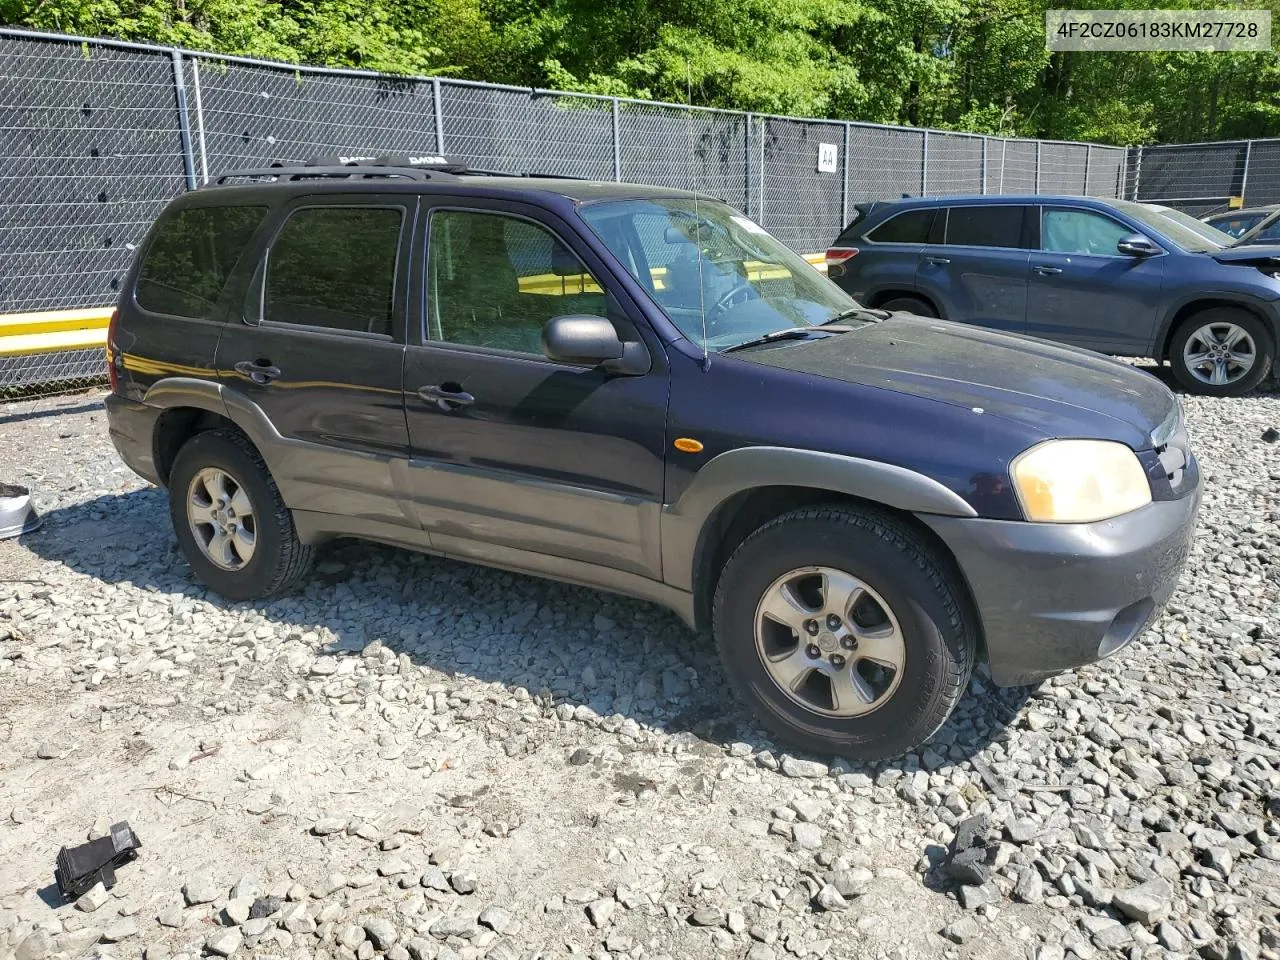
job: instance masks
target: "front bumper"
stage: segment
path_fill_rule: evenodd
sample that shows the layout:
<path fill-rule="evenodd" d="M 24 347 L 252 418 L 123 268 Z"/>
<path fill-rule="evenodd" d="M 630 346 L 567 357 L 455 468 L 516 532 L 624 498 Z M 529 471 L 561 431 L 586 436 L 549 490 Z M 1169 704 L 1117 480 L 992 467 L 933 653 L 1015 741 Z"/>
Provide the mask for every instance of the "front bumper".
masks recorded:
<path fill-rule="evenodd" d="M 1115 519 L 1085 524 L 1052 524 L 920 515 L 920 519 L 933 529 L 952 551 L 971 588 L 985 636 L 991 678 L 1000 686 L 1024 685 L 1109 656 L 1141 634 L 1174 591 L 1191 546 L 1201 493 L 1198 476 L 1192 489 L 1180 499 L 1157 501 Z"/>
<path fill-rule="evenodd" d="M 156 420 L 162 411 L 149 405 L 110 393 L 104 400 L 107 415 L 109 435 L 122 460 L 136 473 L 153 484 L 163 486 L 156 469 L 153 442 Z"/>

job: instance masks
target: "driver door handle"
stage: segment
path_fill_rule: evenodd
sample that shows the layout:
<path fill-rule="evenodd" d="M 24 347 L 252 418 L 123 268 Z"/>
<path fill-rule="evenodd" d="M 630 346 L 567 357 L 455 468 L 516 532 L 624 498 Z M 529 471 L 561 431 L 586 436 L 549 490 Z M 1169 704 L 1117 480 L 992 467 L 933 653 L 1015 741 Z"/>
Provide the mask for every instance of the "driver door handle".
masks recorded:
<path fill-rule="evenodd" d="M 1037 265 L 1032 268 L 1038 274 L 1044 276 L 1054 275 L 1063 273 L 1062 268 L 1044 265 Z"/>
<path fill-rule="evenodd" d="M 433 402 L 443 411 L 448 412 L 475 403 L 475 397 L 471 394 L 460 389 L 456 390 L 450 390 L 438 385 L 428 385 L 419 388 L 417 392 L 422 399 Z"/>
<path fill-rule="evenodd" d="M 939 266 L 943 265 L 947 265 L 951 262 L 949 258 L 932 256 L 929 256 L 925 258 L 926 263 Z"/>

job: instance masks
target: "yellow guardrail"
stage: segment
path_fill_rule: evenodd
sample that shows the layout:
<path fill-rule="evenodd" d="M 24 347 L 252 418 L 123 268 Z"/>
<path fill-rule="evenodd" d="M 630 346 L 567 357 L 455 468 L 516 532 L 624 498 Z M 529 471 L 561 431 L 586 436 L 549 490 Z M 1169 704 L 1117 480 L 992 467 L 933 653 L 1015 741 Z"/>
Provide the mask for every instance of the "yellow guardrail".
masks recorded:
<path fill-rule="evenodd" d="M 17 357 L 100 347 L 105 347 L 107 327 L 113 307 L 44 311 L 20 314 L 0 315 L 0 357 Z M 547 274 L 519 278 L 520 292 L 542 295 L 559 296 L 601 291 L 588 276 L 562 276 Z M 758 262 L 745 263 L 749 279 L 755 280 L 784 278 L 787 274 L 786 268 L 769 268 Z M 808 254 L 804 258 L 819 270 L 825 272 L 824 254 Z M 665 282 L 665 267 L 653 270 L 654 283 L 660 290 Z"/>
<path fill-rule="evenodd" d="M 0 316 L 0 357 L 17 357 L 100 347 L 105 348 L 107 328 L 113 307 L 46 311 Z"/>

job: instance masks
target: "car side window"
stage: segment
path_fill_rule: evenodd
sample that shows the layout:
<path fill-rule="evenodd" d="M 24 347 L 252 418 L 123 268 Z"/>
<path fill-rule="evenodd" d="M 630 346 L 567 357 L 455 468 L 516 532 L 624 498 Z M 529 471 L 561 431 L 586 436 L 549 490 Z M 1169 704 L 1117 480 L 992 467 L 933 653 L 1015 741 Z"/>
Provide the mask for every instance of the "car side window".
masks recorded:
<path fill-rule="evenodd" d="M 992 205 L 988 206 L 956 206 L 949 209 L 944 242 L 949 245 L 964 245 L 1006 248 L 1024 248 L 1023 231 L 1024 207 L 1008 205 Z"/>
<path fill-rule="evenodd" d="M 896 243 L 923 244 L 928 242 L 930 231 L 936 211 L 932 209 L 906 211 L 891 218 L 872 230 L 867 235 L 868 239 L 876 243 Z"/>
<path fill-rule="evenodd" d="M 601 286 L 572 251 L 548 229 L 525 219 L 486 212 L 439 210 L 431 214 L 428 249 L 428 331 L 430 338 L 450 343 L 514 351 L 541 356 L 541 330 L 553 317 L 577 314 L 607 316 L 607 298 Z"/>
<path fill-rule="evenodd" d="M 276 237 L 267 259 L 263 319 L 269 322 L 315 326 L 391 337 L 395 281 L 403 218 L 402 209 L 356 206 L 305 207 L 292 213 Z"/>
<path fill-rule="evenodd" d="M 212 314 L 222 290 L 250 238 L 265 216 L 265 206 L 220 206 L 203 208 L 190 208 L 163 216 L 139 273 L 135 294 L 139 306 L 148 311 L 189 318 L 206 318 Z"/>
<path fill-rule="evenodd" d="M 1234 238 L 1238 239 L 1244 234 L 1258 225 L 1264 217 L 1256 215 L 1245 215 L 1207 221 L 1210 225 Z"/>
<path fill-rule="evenodd" d="M 1112 256 L 1118 256 L 1117 244 L 1120 240 L 1135 233 L 1133 229 L 1109 217 L 1091 211 L 1081 210 L 1045 208 L 1042 213 L 1041 248 L 1047 252 Z"/>
<path fill-rule="evenodd" d="M 1280 217 L 1264 227 L 1252 238 L 1252 242 L 1271 241 L 1280 240 Z"/>

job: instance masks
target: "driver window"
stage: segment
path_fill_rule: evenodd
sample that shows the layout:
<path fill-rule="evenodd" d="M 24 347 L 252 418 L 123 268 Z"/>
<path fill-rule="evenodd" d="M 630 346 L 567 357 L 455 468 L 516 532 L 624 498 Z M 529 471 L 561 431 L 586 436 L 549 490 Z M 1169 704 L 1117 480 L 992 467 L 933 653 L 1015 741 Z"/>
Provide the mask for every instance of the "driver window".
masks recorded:
<path fill-rule="evenodd" d="M 1132 235 L 1135 231 L 1110 218 L 1090 211 L 1059 209 L 1044 209 L 1042 215 L 1042 241 L 1041 246 L 1044 251 L 1058 253 L 1118 256 L 1117 244 L 1125 237 Z"/>
<path fill-rule="evenodd" d="M 600 285 L 571 250 L 550 231 L 529 221 L 505 215 L 442 209 L 431 214 L 428 249 L 428 335 L 434 340 L 541 355 L 541 330 L 552 317 L 574 314 L 607 315 L 606 297 Z"/>

